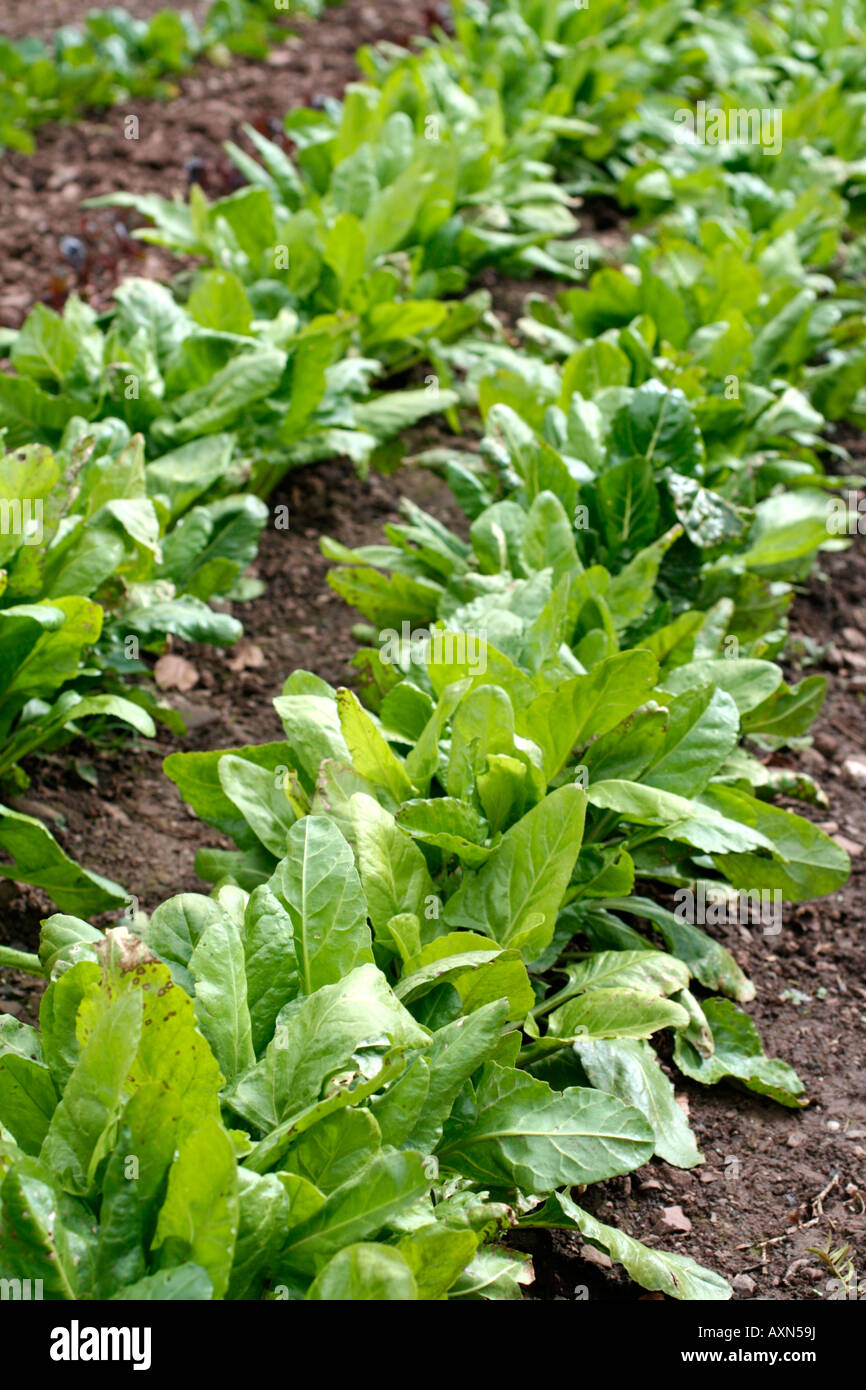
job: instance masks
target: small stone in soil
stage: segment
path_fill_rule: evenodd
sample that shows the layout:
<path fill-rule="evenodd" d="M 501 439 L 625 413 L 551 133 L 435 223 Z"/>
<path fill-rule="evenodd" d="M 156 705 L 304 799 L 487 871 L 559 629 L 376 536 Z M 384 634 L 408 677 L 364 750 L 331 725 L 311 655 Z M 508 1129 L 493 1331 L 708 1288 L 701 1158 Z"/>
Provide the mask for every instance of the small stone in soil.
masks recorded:
<path fill-rule="evenodd" d="M 845 781 L 856 787 L 866 787 L 866 762 L 850 757 L 845 759 L 842 765 L 842 775 Z"/>
<path fill-rule="evenodd" d="M 664 1227 L 684 1233 L 689 1233 L 692 1229 L 692 1224 L 690 1220 L 684 1213 L 680 1205 L 675 1205 L 663 1209 L 661 1223 Z"/>

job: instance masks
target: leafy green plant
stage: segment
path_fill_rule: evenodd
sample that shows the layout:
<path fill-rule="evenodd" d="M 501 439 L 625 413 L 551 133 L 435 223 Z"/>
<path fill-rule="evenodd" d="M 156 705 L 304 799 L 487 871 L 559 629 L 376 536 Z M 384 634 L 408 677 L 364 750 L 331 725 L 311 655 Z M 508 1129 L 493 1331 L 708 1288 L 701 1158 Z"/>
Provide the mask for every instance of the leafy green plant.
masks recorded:
<path fill-rule="evenodd" d="M 828 419 L 858 418 L 863 414 L 864 334 L 863 296 L 820 270 L 843 252 L 844 201 L 826 190 L 809 188 L 756 233 L 741 214 L 721 223 L 717 217 L 666 216 L 657 226 L 653 238 L 634 236 L 621 268 L 606 267 L 594 274 L 586 288 L 563 291 L 554 305 L 539 296 L 531 300 L 522 328 L 547 356 L 567 356 L 563 379 L 582 385 L 588 375 L 600 385 L 640 384 L 655 373 L 697 400 L 702 425 L 719 453 L 723 445 L 729 457 L 767 439 L 760 417 L 780 379 L 803 392 Z M 802 404 L 800 423 L 791 416 L 792 395 L 786 412 L 788 432 L 814 429 Z"/>
<path fill-rule="evenodd" d="M 748 1001 L 754 990 L 729 954 L 697 927 L 632 892 L 636 876 L 684 886 L 697 880 L 728 894 L 758 881 L 792 898 L 830 891 L 847 876 L 847 856 L 809 822 L 755 799 L 735 772 L 738 723 L 735 701 L 706 684 L 675 699 L 652 689 L 658 669 L 650 652 L 637 650 L 603 662 L 590 674 L 561 680 L 520 670 L 505 654 L 486 647 L 487 669 L 473 678 L 464 664 L 435 659 L 389 689 L 377 717 L 363 710 L 355 696 L 298 671 L 276 703 L 287 740 L 258 747 L 169 756 L 165 768 L 195 811 L 238 845 L 238 851 L 201 850 L 196 864 L 202 876 L 252 891 L 272 874 L 288 834 L 309 815 L 329 814 L 354 847 L 379 949 L 402 955 L 464 929 L 519 953 L 530 970 L 543 977 L 579 931 L 599 950 L 649 950 L 652 944 L 621 920 L 621 912 L 648 920 L 702 986 Z M 554 990 L 556 1008 L 569 998 Z"/>
<path fill-rule="evenodd" d="M 266 285 L 263 300 L 253 301 L 232 271 L 205 271 L 184 307 L 165 286 L 142 279 L 128 279 L 116 291 L 117 310 L 103 329 L 90 308 L 73 296 L 60 315 L 39 304 L 19 331 L 3 333 L 16 375 L 0 375 L 0 423 L 12 445 L 33 440 L 58 445 L 71 420 L 101 421 L 120 432 L 137 431 L 144 436 L 146 457 L 154 463 L 170 451 L 158 474 L 179 497 L 236 493 L 240 487 L 266 494 L 287 469 L 340 451 L 365 466 L 380 444 L 401 429 L 457 399 L 430 395 L 426 390 L 370 395 L 370 382 L 381 364 L 347 353 L 355 319 L 350 313 L 320 314 L 301 327 L 298 315 L 281 303 L 276 314 Z"/>
<path fill-rule="evenodd" d="M 170 455 L 157 462 L 151 475 L 145 465 L 141 437 L 111 426 L 88 433 L 84 420 L 71 419 L 57 455 L 39 444 L 19 448 L 0 456 L 0 582 L 0 652 L 3 674 L 0 690 L 0 785 L 13 792 L 27 785 L 22 759 L 118 720 L 145 737 L 155 733 L 152 715 L 182 724 L 142 689 L 126 692 L 121 676 L 148 671 L 139 654 L 163 648 L 170 634 L 230 646 L 242 632 L 237 620 L 209 608 L 206 599 L 229 591 L 253 556 L 267 512 L 257 498 L 237 496 L 199 507 L 189 468 L 182 468 L 182 489 Z M 125 901 L 124 889 L 74 865 L 39 820 L 0 805 L 0 844 L 11 861 L 0 865 L 0 874 L 43 887 L 66 910 L 96 911 Z M 170 536 L 165 529 L 172 518 L 179 522 Z"/>
<path fill-rule="evenodd" d="M 743 180 L 730 184 L 730 224 L 688 216 L 633 244 L 631 265 L 600 270 L 587 288 L 564 292 L 556 310 L 535 300 L 524 326 L 535 352 L 565 360 L 562 370 L 476 336 L 485 299 L 447 300 L 483 264 L 554 270 L 579 278 L 570 263 L 575 222 L 543 156 L 599 138 L 586 120 L 566 115 L 579 92 L 586 96 L 600 42 L 631 57 L 633 34 L 668 39 L 690 19 L 673 6 L 564 15 L 556 6 L 458 6 L 457 38 L 406 51 L 363 54 L 368 81 L 322 111 L 294 111 L 286 121 L 296 158 L 250 130 L 262 163 L 231 149 L 250 186 L 210 206 L 195 188 L 188 206 L 145 197 L 134 204 L 157 224 L 144 237 L 212 259 L 181 306 L 166 289 L 133 279 L 118 291 L 116 313 L 100 323 L 74 298 L 60 317 L 39 306 L 18 335 L 4 334 L 16 376 L 0 376 L 0 419 L 14 445 L 35 438 L 60 448 L 84 418 L 120 435 L 136 429 L 145 435 L 148 495 L 169 511 L 160 580 L 185 585 L 194 603 L 231 587 L 257 518 L 235 495 L 240 486 L 265 495 L 288 467 L 340 450 L 365 467 L 400 429 L 425 415 L 478 399 L 490 426 L 487 471 L 466 454 L 438 460 L 487 540 L 459 598 L 496 608 L 495 577 L 524 581 L 525 564 L 495 560 L 499 525 L 522 530 L 513 510 L 552 490 L 570 515 L 586 512 L 577 540 L 584 602 L 571 641 L 580 664 L 640 642 L 679 666 L 694 652 L 701 612 L 716 612 L 720 634 L 761 660 L 780 651 L 790 581 L 803 577 L 816 550 L 827 545 L 825 479 L 817 454 L 824 422 L 809 396 L 833 417 L 859 415 L 863 320 L 861 304 L 817 271 L 838 249 L 846 203 L 819 190 L 765 205 Z M 426 357 L 447 387 L 370 395 L 371 381 Z M 420 621 L 437 615 L 441 574 L 422 576 L 417 558 L 407 556 L 412 600 L 399 617 Z M 173 620 L 146 583 L 137 615 L 158 642 Z M 734 400 L 722 391 L 732 361 L 748 376 Z M 540 63 L 521 85 L 493 74 L 517 74 L 537 44 Z M 206 537 L 205 560 L 187 553 Z M 362 585 L 394 582 L 364 573 Z"/>
<path fill-rule="evenodd" d="M 494 635 L 515 622 L 507 610 L 520 608 L 523 590 L 550 595 L 566 578 L 568 638 L 576 658 L 586 666 L 627 646 L 644 645 L 673 668 L 693 658 L 772 657 L 782 648 L 793 582 L 805 577 L 817 552 L 847 544 L 830 529 L 832 479 L 825 478 L 811 449 L 795 475 L 795 460 L 788 460 L 792 477 L 805 485 L 781 493 L 776 480 L 757 501 L 755 472 L 773 475 L 774 456 L 768 448 L 755 469 L 715 460 L 697 425 L 698 412 L 682 391 L 651 379 L 640 387 L 602 387 L 592 399 L 565 393 L 541 415 L 538 391 L 526 402 L 503 375 L 483 379 L 480 389 L 488 411 L 480 453 L 441 448 L 418 457 L 446 477 L 472 522 L 468 545 L 407 503 L 407 525 L 387 528 L 387 544 L 350 551 L 326 540 L 324 553 L 342 566 L 329 576 L 333 587 L 381 629 L 443 618 L 450 624 L 456 606 Z"/>

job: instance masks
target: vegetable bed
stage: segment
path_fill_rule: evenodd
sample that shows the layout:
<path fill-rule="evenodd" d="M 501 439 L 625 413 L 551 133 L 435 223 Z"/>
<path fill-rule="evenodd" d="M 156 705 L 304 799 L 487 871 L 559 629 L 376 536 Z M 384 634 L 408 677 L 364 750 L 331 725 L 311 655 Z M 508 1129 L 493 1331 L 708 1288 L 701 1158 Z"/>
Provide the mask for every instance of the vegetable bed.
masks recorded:
<path fill-rule="evenodd" d="M 862 1056 L 863 963 L 856 878 L 866 832 L 862 805 L 863 557 L 858 547 L 866 391 L 861 169 L 863 105 L 851 52 L 862 35 L 862 6 L 784 10 L 740 36 L 737 6 L 608 8 L 604 16 L 518 3 L 459 6 L 418 50 L 364 50 L 364 85 L 288 112 L 284 135 L 248 125 L 179 183 L 99 198 L 52 305 L 9 315 L 0 399 L 7 515 L 2 631 L 11 673 L 3 694 L 4 1017 L 0 1017 L 0 1263 L 59 1298 L 370 1299 L 656 1297 L 683 1299 L 854 1297 L 863 1231 L 856 1063 Z M 684 147 L 673 135 L 672 106 L 726 85 L 750 101 L 763 81 L 789 132 L 776 167 L 759 148 Z M 140 227 L 97 266 L 91 228 L 121 207 Z M 135 245 L 162 249 L 118 286 Z M 354 34 L 350 3 L 320 22 Z M 799 25 L 801 71 L 779 57 Z"/>

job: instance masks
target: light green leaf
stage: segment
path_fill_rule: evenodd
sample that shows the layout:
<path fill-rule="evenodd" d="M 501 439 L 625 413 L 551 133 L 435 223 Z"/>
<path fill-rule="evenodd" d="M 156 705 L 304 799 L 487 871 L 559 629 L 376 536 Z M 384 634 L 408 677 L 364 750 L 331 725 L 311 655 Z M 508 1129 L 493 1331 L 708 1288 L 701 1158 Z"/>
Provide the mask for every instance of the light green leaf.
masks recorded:
<path fill-rule="evenodd" d="M 574 1087 L 558 1093 L 529 1074 L 489 1063 L 478 1089 L 474 1119 L 447 1132 L 440 1154 L 442 1161 L 478 1181 L 499 1188 L 518 1188 L 528 1192 L 552 1191 L 555 1187 L 596 1182 L 641 1165 L 653 1151 L 655 1136 L 640 1112 L 599 1091 Z"/>
<path fill-rule="evenodd" d="M 311 994 L 322 985 L 338 982 L 355 968 L 373 960 L 365 899 L 351 849 L 338 829 L 328 817 L 311 815 L 302 818 L 289 832 L 286 857 L 278 866 L 269 886 L 276 899 L 287 909 L 291 920 L 299 984 L 302 993 Z"/>
<path fill-rule="evenodd" d="M 464 928 L 491 936 L 502 946 L 514 946 L 529 962 L 537 957 L 552 938 L 558 911 L 580 848 L 586 805 L 586 794 L 575 785 L 565 785 L 553 792 L 508 830 L 486 863 L 465 881 L 447 903 L 443 921 L 450 928 Z"/>

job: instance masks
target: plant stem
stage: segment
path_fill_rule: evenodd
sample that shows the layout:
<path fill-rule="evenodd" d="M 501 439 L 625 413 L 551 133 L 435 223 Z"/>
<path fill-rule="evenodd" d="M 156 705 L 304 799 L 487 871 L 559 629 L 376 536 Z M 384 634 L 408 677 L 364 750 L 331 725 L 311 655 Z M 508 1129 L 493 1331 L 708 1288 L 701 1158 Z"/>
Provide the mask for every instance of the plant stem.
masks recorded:
<path fill-rule="evenodd" d="M 542 1017 L 556 1008 L 562 1003 L 566 1002 L 574 994 L 578 992 L 570 984 L 543 1000 L 531 1010 L 531 1016 L 536 1019 Z"/>
<path fill-rule="evenodd" d="M 0 967 L 18 970 L 40 977 L 45 978 L 45 971 L 37 955 L 17 950 L 8 946 L 0 945 Z"/>
<path fill-rule="evenodd" d="M 572 1039 L 563 1039 L 554 1045 L 546 1044 L 544 1040 L 529 1045 L 521 1049 L 517 1059 L 517 1065 L 522 1068 L 529 1065 L 535 1061 L 544 1058 L 559 1050 L 570 1046 Z"/>

